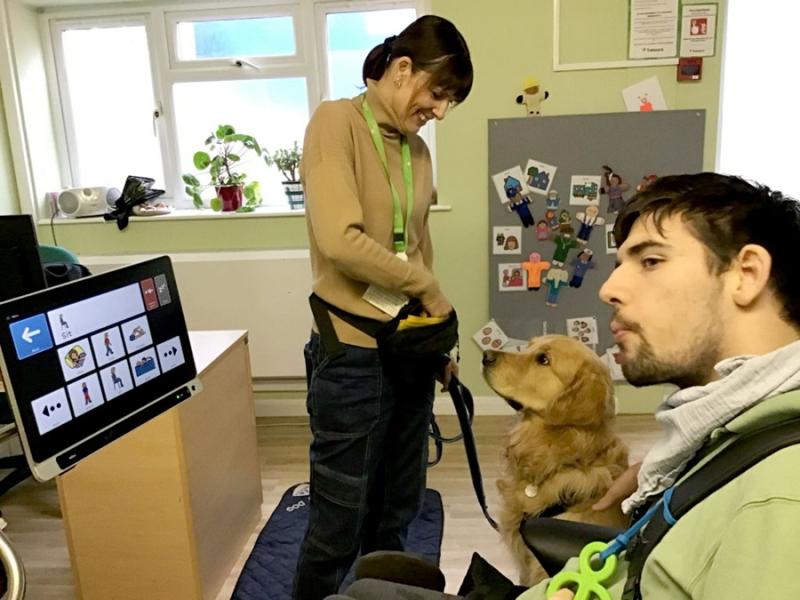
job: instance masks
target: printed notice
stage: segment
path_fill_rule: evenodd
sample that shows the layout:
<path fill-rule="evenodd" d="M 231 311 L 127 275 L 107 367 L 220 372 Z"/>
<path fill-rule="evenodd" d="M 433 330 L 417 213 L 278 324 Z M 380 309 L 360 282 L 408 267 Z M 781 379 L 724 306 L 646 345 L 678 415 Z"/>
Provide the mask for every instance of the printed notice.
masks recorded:
<path fill-rule="evenodd" d="M 715 52 L 715 44 L 717 9 L 717 4 L 704 4 L 700 5 L 682 5 L 682 19 L 680 53 L 680 57 L 700 57 L 713 56 Z"/>
<path fill-rule="evenodd" d="M 678 23 L 678 0 L 630 0 L 629 59 L 647 59 L 676 57 L 677 53 Z"/>

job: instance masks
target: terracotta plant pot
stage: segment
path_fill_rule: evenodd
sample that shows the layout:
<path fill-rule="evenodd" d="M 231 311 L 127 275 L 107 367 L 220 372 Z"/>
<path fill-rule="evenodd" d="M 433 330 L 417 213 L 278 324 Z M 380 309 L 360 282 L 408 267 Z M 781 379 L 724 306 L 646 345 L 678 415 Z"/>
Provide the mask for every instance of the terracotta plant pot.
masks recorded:
<path fill-rule="evenodd" d="M 283 183 L 284 189 L 288 199 L 290 209 L 294 210 L 296 209 L 304 209 L 304 191 L 300 182 L 292 182 L 284 181 Z"/>
<path fill-rule="evenodd" d="M 243 191 L 241 186 L 223 186 L 215 188 L 218 196 L 222 202 L 222 211 L 225 212 L 236 211 L 243 205 Z"/>

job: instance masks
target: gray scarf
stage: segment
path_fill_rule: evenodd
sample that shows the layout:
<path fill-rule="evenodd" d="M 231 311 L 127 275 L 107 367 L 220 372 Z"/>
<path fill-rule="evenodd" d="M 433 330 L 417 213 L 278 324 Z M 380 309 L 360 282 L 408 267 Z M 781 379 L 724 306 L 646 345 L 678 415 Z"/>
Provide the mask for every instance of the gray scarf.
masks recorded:
<path fill-rule="evenodd" d="M 722 377 L 706 385 L 682 389 L 668 395 L 656 411 L 656 419 L 664 429 L 664 436 L 646 455 L 638 475 L 638 490 L 621 504 L 626 514 L 643 503 L 649 497 L 664 491 L 673 484 L 687 463 L 704 444 L 713 430 L 725 425 L 742 412 L 765 399 L 800 387 L 800 340 L 765 355 L 732 357 L 721 361 L 714 368 Z"/>

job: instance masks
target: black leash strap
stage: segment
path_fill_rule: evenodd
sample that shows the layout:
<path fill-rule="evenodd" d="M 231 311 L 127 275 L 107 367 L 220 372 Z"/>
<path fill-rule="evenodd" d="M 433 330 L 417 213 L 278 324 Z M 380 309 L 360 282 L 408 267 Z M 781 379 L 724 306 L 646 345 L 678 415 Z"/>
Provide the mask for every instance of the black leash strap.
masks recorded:
<path fill-rule="evenodd" d="M 675 520 L 679 519 L 697 504 L 750 468 L 775 452 L 787 447 L 800 443 L 800 418 L 767 427 L 742 436 L 721 451 L 675 487 L 668 507 Z M 644 565 L 651 552 L 671 527 L 664 517 L 662 512 L 657 512 L 655 516 L 641 532 L 636 536 L 627 552 L 629 563 L 628 576 L 622 600 L 641 600 L 640 584 Z"/>
<path fill-rule="evenodd" d="M 498 529 L 497 523 L 489 513 L 483 487 L 479 461 L 474 437 L 471 425 L 471 421 L 474 414 L 474 401 L 470 390 L 459 381 L 457 377 L 453 376 L 450 381 L 448 390 L 453 401 L 462 432 L 464 444 L 474 490 L 483 514 L 494 530 Z"/>

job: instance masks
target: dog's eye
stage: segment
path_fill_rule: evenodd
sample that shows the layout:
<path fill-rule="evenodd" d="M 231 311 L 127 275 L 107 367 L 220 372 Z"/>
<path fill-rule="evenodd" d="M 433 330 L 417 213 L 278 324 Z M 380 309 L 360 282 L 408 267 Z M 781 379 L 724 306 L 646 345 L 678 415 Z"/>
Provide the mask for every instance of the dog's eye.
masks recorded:
<path fill-rule="evenodd" d="M 543 365 L 548 365 L 550 364 L 550 360 L 546 353 L 541 353 L 536 355 L 535 359 L 538 364 Z"/>

